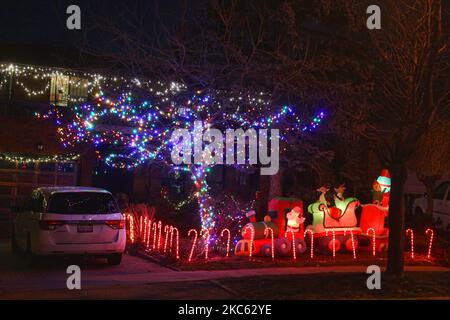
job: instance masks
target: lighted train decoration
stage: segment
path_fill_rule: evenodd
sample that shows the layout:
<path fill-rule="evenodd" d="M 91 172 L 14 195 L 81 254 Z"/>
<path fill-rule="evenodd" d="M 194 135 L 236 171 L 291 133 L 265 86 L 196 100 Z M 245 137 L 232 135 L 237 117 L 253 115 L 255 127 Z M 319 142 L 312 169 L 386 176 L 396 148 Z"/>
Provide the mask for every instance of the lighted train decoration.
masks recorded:
<path fill-rule="evenodd" d="M 306 251 L 307 248 L 304 237 L 303 214 L 303 202 L 294 198 L 275 198 L 268 202 L 268 214 L 265 218 L 265 221 L 255 222 L 251 222 L 243 227 L 242 235 L 243 239 L 236 244 L 235 250 L 235 254 L 239 256 L 248 256 L 250 255 L 271 257 L 274 253 L 278 256 L 285 256 L 292 253 L 293 243 L 295 247 L 295 254 L 300 254 Z M 272 244 L 272 232 L 274 242 Z M 292 219 L 287 218 L 292 215 Z"/>
<path fill-rule="evenodd" d="M 318 201 L 309 205 L 307 209 L 312 216 L 312 224 L 304 228 L 303 205 L 301 200 L 294 198 L 275 198 L 268 202 L 268 213 L 262 222 L 253 221 L 245 225 L 242 230 L 242 239 L 235 246 L 235 256 L 255 256 L 268 257 L 292 255 L 295 259 L 297 255 L 304 253 L 308 249 L 307 242 L 310 247 L 312 256 L 313 251 L 324 254 L 335 254 L 339 252 L 353 252 L 354 256 L 356 250 L 379 252 L 387 249 L 388 243 L 388 228 L 386 228 L 388 212 L 388 186 L 384 186 L 382 196 L 379 201 L 375 201 L 371 204 L 362 204 L 355 198 L 340 199 L 338 196 L 331 207 L 323 198 Z M 389 175 L 384 173 L 376 180 L 382 180 L 383 184 L 390 182 L 383 178 Z M 359 220 L 356 215 L 357 210 L 361 210 Z"/>

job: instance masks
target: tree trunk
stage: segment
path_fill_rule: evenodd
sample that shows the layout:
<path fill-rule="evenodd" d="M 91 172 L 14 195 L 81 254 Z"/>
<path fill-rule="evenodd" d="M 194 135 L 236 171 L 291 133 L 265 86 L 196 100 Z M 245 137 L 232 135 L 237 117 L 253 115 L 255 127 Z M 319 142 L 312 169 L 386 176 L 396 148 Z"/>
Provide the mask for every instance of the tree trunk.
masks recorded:
<path fill-rule="evenodd" d="M 269 200 L 274 199 L 272 198 L 283 196 L 282 187 L 282 174 L 283 176 L 282 168 L 279 168 L 278 172 L 274 175 L 270 175 L 270 179 Z"/>
<path fill-rule="evenodd" d="M 259 184 L 258 191 L 260 192 L 259 197 L 260 198 L 255 201 L 255 209 L 257 213 L 257 220 L 260 222 L 267 213 L 269 196 L 270 185 L 270 181 L 269 176 L 264 175 L 260 175 L 259 178 Z"/>
<path fill-rule="evenodd" d="M 404 163 L 393 164 L 389 169 L 391 174 L 391 186 L 389 204 L 389 243 L 388 254 L 387 273 L 395 276 L 399 276 L 403 275 L 404 265 L 405 227 L 404 210 L 404 186 L 406 179 L 407 171 Z"/>

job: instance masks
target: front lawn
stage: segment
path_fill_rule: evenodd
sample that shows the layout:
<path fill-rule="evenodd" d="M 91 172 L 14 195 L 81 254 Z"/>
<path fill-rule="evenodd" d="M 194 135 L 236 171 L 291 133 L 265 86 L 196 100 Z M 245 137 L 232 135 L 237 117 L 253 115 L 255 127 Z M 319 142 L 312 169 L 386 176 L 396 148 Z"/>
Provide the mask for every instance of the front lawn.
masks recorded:
<path fill-rule="evenodd" d="M 219 282 L 237 293 L 240 298 L 247 299 L 280 299 L 285 300 L 310 299 L 409 299 L 433 297 L 434 298 L 450 298 L 450 272 L 407 272 L 402 279 L 390 279 L 387 275 L 381 274 L 381 290 L 369 290 L 366 285 L 368 275 L 356 273 L 336 273 L 301 275 L 288 275 L 265 277 L 261 277 L 222 279 Z"/>

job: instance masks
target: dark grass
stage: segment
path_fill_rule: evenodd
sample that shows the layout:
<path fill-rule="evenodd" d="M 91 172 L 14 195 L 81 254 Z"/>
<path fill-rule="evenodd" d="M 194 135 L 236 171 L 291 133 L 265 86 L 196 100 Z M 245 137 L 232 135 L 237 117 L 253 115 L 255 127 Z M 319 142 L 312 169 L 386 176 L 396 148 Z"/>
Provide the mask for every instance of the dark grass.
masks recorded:
<path fill-rule="evenodd" d="M 332 273 L 308 275 L 286 275 L 266 277 L 253 277 L 244 279 L 221 279 L 220 283 L 236 292 L 239 297 L 246 299 L 288 300 L 307 299 L 408 299 L 435 298 L 450 298 L 450 272 L 406 272 L 403 278 L 391 278 L 384 274 L 381 275 L 381 290 L 369 290 L 366 285 L 368 275 L 356 273 Z"/>
<path fill-rule="evenodd" d="M 222 256 L 212 256 L 206 261 L 203 256 L 198 256 L 194 261 L 189 262 L 184 259 L 177 261 L 170 257 L 155 255 L 151 255 L 151 260 L 166 266 L 179 270 L 187 271 L 202 270 L 250 269 L 259 268 L 288 267 L 310 267 L 333 266 L 365 266 L 375 264 L 384 267 L 387 262 L 387 258 L 386 253 L 378 253 L 374 258 L 371 253 L 359 252 L 356 261 L 351 254 L 337 254 L 335 258 L 329 256 L 316 254 L 311 260 L 309 254 L 298 256 L 296 262 L 290 257 L 277 257 L 274 262 L 270 258 L 252 257 L 252 259 L 245 257 L 239 257 L 233 256 L 226 258 Z M 414 260 L 411 259 L 409 253 L 405 253 L 405 265 L 410 266 L 446 266 L 445 261 L 434 259 L 428 260 L 426 255 L 416 254 Z"/>

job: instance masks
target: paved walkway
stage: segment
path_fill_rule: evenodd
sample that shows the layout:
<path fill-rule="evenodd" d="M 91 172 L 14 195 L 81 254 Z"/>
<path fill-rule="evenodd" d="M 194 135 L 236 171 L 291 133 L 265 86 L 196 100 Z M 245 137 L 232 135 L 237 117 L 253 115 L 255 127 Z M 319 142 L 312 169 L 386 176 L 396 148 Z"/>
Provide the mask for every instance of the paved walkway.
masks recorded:
<path fill-rule="evenodd" d="M 291 275 L 302 275 L 328 273 L 366 273 L 366 267 L 362 266 L 333 266 L 329 267 L 298 267 L 276 268 L 243 269 L 227 270 L 219 270 L 209 271 L 205 270 L 197 271 L 173 271 L 168 269 L 162 272 L 151 273 L 131 274 L 122 276 L 118 279 L 108 275 L 95 277 L 95 282 L 101 281 L 123 283 L 152 283 L 175 282 L 190 281 L 213 280 L 224 278 L 244 278 L 256 276 Z M 429 266 L 406 266 L 404 271 L 411 272 L 450 272 L 450 268 Z M 84 278 L 85 284 L 89 284 L 89 279 Z"/>

